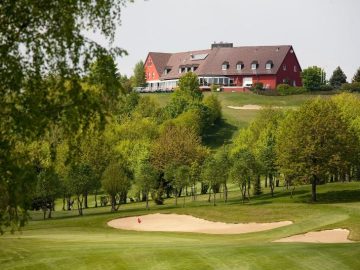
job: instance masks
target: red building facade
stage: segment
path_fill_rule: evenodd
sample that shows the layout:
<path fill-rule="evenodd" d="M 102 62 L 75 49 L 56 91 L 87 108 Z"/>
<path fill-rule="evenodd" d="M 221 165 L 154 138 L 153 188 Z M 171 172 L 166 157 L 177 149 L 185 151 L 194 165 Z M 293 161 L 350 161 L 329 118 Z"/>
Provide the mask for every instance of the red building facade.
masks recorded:
<path fill-rule="evenodd" d="M 169 53 L 149 53 L 145 62 L 145 67 L 146 79 L 148 84 L 147 91 L 166 90 L 171 90 L 175 88 L 179 78 L 187 72 L 193 72 L 198 75 L 200 84 L 204 90 L 209 89 L 212 84 L 219 85 L 225 91 L 243 91 L 256 83 L 262 83 L 265 89 L 275 89 L 278 84 L 285 83 L 295 86 L 301 86 L 302 84 L 300 75 L 301 71 L 301 67 L 292 46 L 288 45 L 282 46 L 261 46 L 233 47 L 231 43 L 214 43 L 211 49 L 206 50 L 183 52 L 171 54 Z"/>

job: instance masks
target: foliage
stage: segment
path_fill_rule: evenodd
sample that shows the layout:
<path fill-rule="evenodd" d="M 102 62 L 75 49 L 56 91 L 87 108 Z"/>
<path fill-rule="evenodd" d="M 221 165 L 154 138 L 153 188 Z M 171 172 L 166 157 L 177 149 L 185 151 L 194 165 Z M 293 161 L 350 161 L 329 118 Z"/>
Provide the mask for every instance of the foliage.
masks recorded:
<path fill-rule="evenodd" d="M 92 29 L 99 32 L 111 43 L 114 38 L 116 27 L 120 20 L 121 8 L 129 1 L 124 0 L 86 1 L 48 1 L 24 0 L 16 1 L 6 0 L 1 2 L 0 7 L 1 20 L 0 27 L 0 81 L 0 134 L 0 188 L 4 193 L 4 204 L 0 205 L 0 227 L 4 224 L 11 226 L 15 224 L 25 224 L 18 213 L 27 211 L 27 203 L 22 198 L 35 184 L 35 178 L 26 176 L 31 170 L 28 166 L 27 157 L 21 157 L 16 150 L 18 142 L 30 143 L 38 139 L 53 123 L 60 124 L 69 133 L 75 132 L 83 125 L 87 125 L 94 115 L 99 115 L 98 120 L 104 120 L 109 108 L 101 107 L 102 102 L 97 92 L 84 90 L 79 78 L 88 68 L 93 59 L 102 55 L 120 55 L 126 52 L 116 46 L 108 49 L 85 37 L 86 30 Z M 103 93 L 105 97 L 109 93 Z"/>
<path fill-rule="evenodd" d="M 113 112 L 118 101 L 120 97 L 121 90 L 121 86 L 117 69 L 116 65 L 112 56 L 110 55 L 100 55 L 97 59 L 91 66 L 88 80 L 90 84 L 98 86 L 101 98 L 100 97 L 101 101 L 105 103 L 104 107 L 109 107 Z"/>
<path fill-rule="evenodd" d="M 192 162 L 199 160 L 203 160 L 207 153 L 207 149 L 202 146 L 200 139 L 196 133 L 196 132 L 191 129 L 184 127 L 169 125 L 162 130 L 159 137 L 155 142 L 152 147 L 151 152 L 151 161 L 155 168 L 159 170 L 164 170 L 168 165 L 173 164 L 179 164 L 184 165 L 191 166 Z"/>
<path fill-rule="evenodd" d="M 91 168 L 88 164 L 77 164 L 72 166 L 68 177 L 68 184 L 72 193 L 76 195 L 77 203 L 79 214 L 81 217 L 83 214 L 83 204 L 85 196 L 88 192 L 94 186 L 96 179 Z"/>
<path fill-rule="evenodd" d="M 345 83 L 341 86 L 341 90 L 343 91 L 350 92 L 360 92 L 360 82 L 354 82 L 350 83 Z"/>
<path fill-rule="evenodd" d="M 246 195 L 249 194 L 250 183 L 256 173 L 256 163 L 254 155 L 250 151 L 246 150 L 242 150 L 236 154 L 233 158 L 233 164 L 230 171 L 230 177 L 234 183 L 238 185 L 241 191 L 242 200 L 243 204 L 246 197 L 250 200 L 250 197 Z"/>
<path fill-rule="evenodd" d="M 127 193 L 131 186 L 131 182 L 132 176 L 131 172 L 123 165 L 116 162 L 111 162 L 105 170 L 102 179 L 102 185 L 105 191 L 110 195 L 111 199 L 111 211 L 117 211 L 120 205 L 120 199 L 119 200 L 119 204 L 117 204 L 117 197 L 119 198 L 123 192 Z"/>
<path fill-rule="evenodd" d="M 211 123 L 215 123 L 215 122 L 220 120 L 222 116 L 222 108 L 221 103 L 218 98 L 217 95 L 213 94 L 206 96 L 203 102 L 205 106 L 209 107 L 211 119 L 210 120 Z"/>
<path fill-rule="evenodd" d="M 303 84 L 303 85 L 306 89 L 311 91 L 318 90 L 320 89 L 321 85 L 325 84 L 325 77 L 326 75 L 322 68 L 315 66 L 311 67 L 309 67 L 305 69 L 301 72 L 301 76 Z"/>
<path fill-rule="evenodd" d="M 203 95 L 199 87 L 199 82 L 198 78 L 196 74 L 191 72 L 188 72 L 179 79 L 178 86 L 176 90 L 177 91 L 181 92 L 184 97 L 188 100 L 193 102 L 196 101 L 200 101 L 203 99 Z"/>
<path fill-rule="evenodd" d="M 136 169 L 135 174 L 135 179 L 136 183 L 141 189 L 146 196 L 146 209 L 150 210 L 149 209 L 149 194 L 153 188 L 154 189 L 155 189 L 159 175 L 158 171 L 154 168 L 148 160 L 142 160 Z"/>
<path fill-rule="evenodd" d="M 302 182 L 312 184 L 312 200 L 316 202 L 316 186 L 328 173 L 338 169 L 346 170 L 349 166 L 354 155 L 353 150 L 353 145 L 356 145 L 356 140 L 346 124 L 343 120 L 335 103 L 331 100 L 324 100 L 316 99 L 301 106 L 299 110 L 290 112 L 286 118 L 281 122 L 277 134 L 276 143 L 277 164 L 281 172 L 286 176 L 297 179 Z"/>
<path fill-rule="evenodd" d="M 251 87 L 251 91 L 255 92 L 256 93 L 260 92 L 260 91 L 264 90 L 264 86 L 262 82 L 257 82 Z"/>
<path fill-rule="evenodd" d="M 354 82 L 360 83 L 360 68 L 358 68 L 358 69 L 354 75 L 352 79 L 352 83 L 356 83 Z"/>
<path fill-rule="evenodd" d="M 133 83 L 132 86 L 135 87 L 143 87 L 146 85 L 145 70 L 144 66 L 144 62 L 141 60 L 135 65 L 134 70 L 134 74 L 132 78 Z"/>
<path fill-rule="evenodd" d="M 342 84 L 346 83 L 346 80 L 347 78 L 345 74 L 339 66 L 334 70 L 334 71 L 329 81 L 331 86 L 336 89 L 341 87 Z"/>
<path fill-rule="evenodd" d="M 287 84 L 279 84 L 277 87 L 277 91 L 281 96 L 292 95 L 303 94 L 307 92 L 306 88 L 300 87 L 291 86 Z"/>

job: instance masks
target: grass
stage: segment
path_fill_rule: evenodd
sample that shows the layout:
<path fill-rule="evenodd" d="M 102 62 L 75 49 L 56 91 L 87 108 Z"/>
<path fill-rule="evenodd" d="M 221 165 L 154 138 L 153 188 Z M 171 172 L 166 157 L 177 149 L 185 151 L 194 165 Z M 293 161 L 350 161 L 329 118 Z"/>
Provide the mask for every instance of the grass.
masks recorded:
<path fill-rule="evenodd" d="M 76 209 L 72 211 L 56 211 L 52 220 L 41 221 L 41 212 L 32 212 L 33 219 L 23 231 L 14 235 L 8 234 L 0 237 L 0 261 L 1 269 L 150 269 L 318 269 L 359 269 L 360 243 L 338 244 L 272 243 L 273 240 L 299 233 L 330 228 L 347 228 L 351 231 L 350 239 L 360 241 L 360 182 L 338 183 L 319 186 L 319 203 L 310 204 L 310 186 L 297 187 L 292 200 L 285 188 L 277 188 L 273 199 L 266 188 L 263 195 L 252 198 L 250 202 L 243 204 L 239 200 L 240 194 L 233 187 L 228 203 L 224 203 L 218 194 L 217 206 L 213 207 L 207 201 L 207 195 L 199 196 L 197 201 L 192 203 L 189 197 L 185 207 L 174 207 L 174 199 L 168 199 L 163 206 L 151 205 L 151 210 L 146 212 L 144 203 L 134 203 L 121 206 L 119 213 L 109 213 L 110 207 L 90 208 L 85 210 L 85 216 L 78 218 Z M 118 230 L 107 227 L 106 222 L 114 218 L 139 215 L 156 212 L 167 213 L 189 214 L 209 220 L 229 222 L 264 222 L 286 220 L 293 220 L 293 225 L 262 232 L 234 235 L 212 235 L 189 233 L 138 232 Z"/>

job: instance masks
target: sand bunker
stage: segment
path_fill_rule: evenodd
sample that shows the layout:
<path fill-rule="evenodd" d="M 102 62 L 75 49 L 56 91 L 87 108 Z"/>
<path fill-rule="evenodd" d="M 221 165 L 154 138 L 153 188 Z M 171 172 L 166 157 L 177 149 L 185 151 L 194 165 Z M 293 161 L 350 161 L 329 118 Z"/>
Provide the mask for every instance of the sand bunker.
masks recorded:
<path fill-rule="evenodd" d="M 304 234 L 291 236 L 286 238 L 284 238 L 274 241 L 275 242 L 297 242 L 318 243 L 349 243 L 354 242 L 347 238 L 350 232 L 346 229 L 334 229 L 332 230 L 327 230 L 316 232 L 309 232 Z"/>
<path fill-rule="evenodd" d="M 178 232 L 188 232 L 214 234 L 236 234 L 256 232 L 272 229 L 292 224 L 292 221 L 287 221 L 268 223 L 257 223 L 235 224 L 230 224 L 226 223 L 209 221 L 187 215 L 167 214 L 152 214 L 138 217 L 133 217 L 121 218 L 107 222 L 110 227 L 127 230 L 146 231 Z"/>
<path fill-rule="evenodd" d="M 238 110 L 258 110 L 262 109 L 262 107 L 258 105 L 246 105 L 242 106 L 227 106 L 228 108 Z"/>
<path fill-rule="evenodd" d="M 263 109 L 263 107 L 259 105 L 255 105 L 247 104 L 249 105 L 237 106 L 227 106 L 228 108 L 238 110 L 259 110 Z M 280 109 L 283 107 L 273 106 L 271 108 L 276 109 Z"/>

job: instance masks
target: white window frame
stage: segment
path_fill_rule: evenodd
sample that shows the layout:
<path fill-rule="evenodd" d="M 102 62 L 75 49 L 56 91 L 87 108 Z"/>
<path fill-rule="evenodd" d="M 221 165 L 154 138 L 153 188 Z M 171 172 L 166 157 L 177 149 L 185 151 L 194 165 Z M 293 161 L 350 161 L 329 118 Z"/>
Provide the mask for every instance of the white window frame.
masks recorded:
<path fill-rule="evenodd" d="M 254 70 L 258 69 L 257 68 L 257 63 L 252 63 L 251 65 L 251 69 Z"/>
<path fill-rule="evenodd" d="M 287 67 L 285 63 L 283 66 L 283 71 L 286 71 L 287 69 Z"/>
<path fill-rule="evenodd" d="M 297 72 L 297 67 L 298 66 L 294 65 L 294 72 Z"/>
<path fill-rule="evenodd" d="M 241 71 L 243 69 L 244 65 L 240 63 L 236 65 L 236 69 L 239 71 Z"/>
<path fill-rule="evenodd" d="M 267 65 L 265 66 L 266 70 L 271 70 L 272 68 L 272 63 L 270 62 L 265 64 Z"/>
<path fill-rule="evenodd" d="M 228 64 L 222 64 L 222 70 L 224 71 L 228 70 Z"/>

